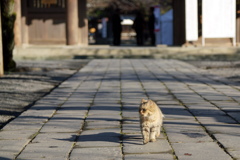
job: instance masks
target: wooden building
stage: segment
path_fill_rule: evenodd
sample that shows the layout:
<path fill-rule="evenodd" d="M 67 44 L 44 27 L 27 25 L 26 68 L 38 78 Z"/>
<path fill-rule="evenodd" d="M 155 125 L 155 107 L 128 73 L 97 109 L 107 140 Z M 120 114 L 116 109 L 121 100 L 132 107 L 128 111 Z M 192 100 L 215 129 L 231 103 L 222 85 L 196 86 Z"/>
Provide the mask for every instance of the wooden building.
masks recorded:
<path fill-rule="evenodd" d="M 88 22 L 86 12 L 86 0 L 15 0 L 15 9 L 17 16 L 15 26 L 15 44 L 18 46 L 29 44 L 56 44 L 79 45 L 88 45 Z"/>
<path fill-rule="evenodd" d="M 20 46 L 30 44 L 52 44 L 73 45 L 84 46 L 88 45 L 88 22 L 86 12 L 87 14 L 87 0 L 15 0 L 15 8 L 17 15 L 15 26 L 15 45 Z M 183 45 L 187 43 L 186 36 L 186 0 L 173 0 L 173 21 L 174 45 Z M 198 19 L 197 17 L 198 25 L 198 40 L 195 42 L 201 44 L 202 30 L 201 17 L 202 19 L 201 8 L 201 4 L 203 0 L 195 0 L 198 4 Z M 240 9 L 237 13 L 236 22 L 237 26 L 236 29 L 236 39 L 238 44 L 240 41 Z M 212 42 L 222 42 L 227 44 L 231 44 L 231 39 L 227 38 L 221 40 L 217 39 L 210 40 Z M 239 9 L 239 0 L 237 0 L 237 9 Z"/>

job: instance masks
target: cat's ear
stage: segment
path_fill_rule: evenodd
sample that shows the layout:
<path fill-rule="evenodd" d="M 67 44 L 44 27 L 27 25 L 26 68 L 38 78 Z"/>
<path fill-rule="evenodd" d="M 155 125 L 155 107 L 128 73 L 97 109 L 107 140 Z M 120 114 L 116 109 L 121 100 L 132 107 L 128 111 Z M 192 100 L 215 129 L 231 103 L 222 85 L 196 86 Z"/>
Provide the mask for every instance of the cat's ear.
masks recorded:
<path fill-rule="evenodd" d="M 142 98 L 141 102 L 142 104 L 147 102 L 149 101 Z"/>
<path fill-rule="evenodd" d="M 149 100 L 149 104 L 150 106 L 154 106 L 155 104 L 155 102 L 151 100 Z"/>

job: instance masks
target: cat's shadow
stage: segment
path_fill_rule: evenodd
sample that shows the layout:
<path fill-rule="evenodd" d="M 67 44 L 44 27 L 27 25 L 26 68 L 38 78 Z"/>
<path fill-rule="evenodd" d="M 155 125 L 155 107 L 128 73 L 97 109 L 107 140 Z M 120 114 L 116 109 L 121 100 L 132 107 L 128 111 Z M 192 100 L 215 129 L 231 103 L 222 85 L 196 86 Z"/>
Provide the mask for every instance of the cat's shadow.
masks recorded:
<path fill-rule="evenodd" d="M 112 132 L 104 132 L 102 133 L 94 134 L 84 135 L 76 136 L 78 135 L 73 135 L 69 138 L 63 139 L 54 139 L 56 140 L 72 142 L 103 142 L 120 143 L 136 145 L 142 145 L 142 138 L 138 135 L 125 135 L 120 133 Z"/>

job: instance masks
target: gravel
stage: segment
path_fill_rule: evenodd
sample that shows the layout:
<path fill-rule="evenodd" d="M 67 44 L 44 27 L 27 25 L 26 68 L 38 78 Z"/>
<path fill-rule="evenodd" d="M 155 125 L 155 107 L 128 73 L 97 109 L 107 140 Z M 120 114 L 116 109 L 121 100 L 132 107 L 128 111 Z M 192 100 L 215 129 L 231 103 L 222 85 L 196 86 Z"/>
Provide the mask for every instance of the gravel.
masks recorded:
<path fill-rule="evenodd" d="M 214 60 L 215 61 L 211 60 L 195 60 L 193 61 L 186 61 L 186 62 L 191 64 L 199 68 L 206 70 L 210 73 L 214 75 L 218 75 L 226 78 L 230 80 L 235 82 L 240 83 L 240 62 L 238 59 L 237 61 L 231 60 L 226 61 L 220 60 L 222 61 Z"/>
<path fill-rule="evenodd" d="M 81 68 L 88 63 L 88 60 L 64 60 L 60 61 L 17 61 L 17 68 L 15 72 L 7 73 L 2 77 L 0 77 L 0 128 L 2 128 L 5 124 L 13 119 L 23 112 L 23 111 L 27 109 L 43 96 L 47 94 L 56 87 L 62 82 L 71 76 Z"/>

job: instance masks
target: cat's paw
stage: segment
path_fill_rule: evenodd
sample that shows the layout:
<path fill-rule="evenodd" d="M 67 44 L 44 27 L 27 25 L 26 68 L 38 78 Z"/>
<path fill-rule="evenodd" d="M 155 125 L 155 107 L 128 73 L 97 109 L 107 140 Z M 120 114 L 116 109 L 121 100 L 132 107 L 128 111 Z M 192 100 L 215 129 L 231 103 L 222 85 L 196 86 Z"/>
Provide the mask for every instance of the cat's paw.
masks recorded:
<path fill-rule="evenodd" d="M 157 135 L 156 133 L 156 138 L 160 137 L 160 133 L 158 133 Z"/>
<path fill-rule="evenodd" d="M 147 139 L 143 140 L 143 144 L 147 144 L 149 141 L 150 140 Z"/>
<path fill-rule="evenodd" d="M 155 139 L 150 139 L 150 142 L 155 142 L 157 140 Z"/>

